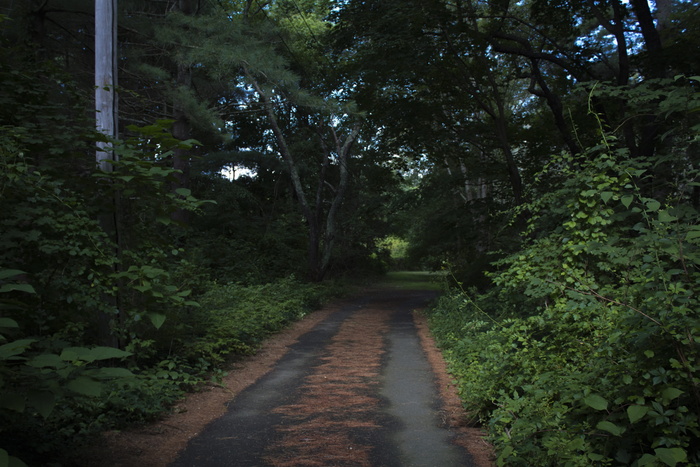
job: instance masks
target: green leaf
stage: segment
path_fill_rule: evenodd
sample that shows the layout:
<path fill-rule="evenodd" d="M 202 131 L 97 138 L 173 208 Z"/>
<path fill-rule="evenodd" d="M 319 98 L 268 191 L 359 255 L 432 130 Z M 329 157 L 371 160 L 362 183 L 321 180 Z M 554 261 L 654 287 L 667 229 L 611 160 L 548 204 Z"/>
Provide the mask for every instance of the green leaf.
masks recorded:
<path fill-rule="evenodd" d="M 687 455 L 684 449 L 676 447 L 677 448 L 658 448 L 654 450 L 657 458 L 663 462 L 667 465 L 671 467 L 675 467 L 678 462 L 685 462 Z"/>
<path fill-rule="evenodd" d="M 627 408 L 627 412 L 630 422 L 634 423 L 643 418 L 650 409 L 649 407 L 640 405 L 632 405 Z"/>
<path fill-rule="evenodd" d="M 19 291 L 29 293 L 36 293 L 35 289 L 29 284 L 2 284 L 0 287 L 0 293 L 5 293 L 13 291 Z"/>
<path fill-rule="evenodd" d="M 8 467 L 9 465 L 9 457 L 8 453 L 4 449 L 0 448 L 0 467 Z"/>
<path fill-rule="evenodd" d="M 667 223 L 672 222 L 678 220 L 678 217 L 676 217 L 672 215 L 666 210 L 662 210 L 660 211 L 659 212 L 659 218 L 658 216 L 659 221 L 663 223 Z"/>
<path fill-rule="evenodd" d="M 663 400 L 667 402 L 672 400 L 678 397 L 685 392 L 676 388 L 670 387 L 665 389 L 662 393 Z"/>
<path fill-rule="evenodd" d="M 19 275 L 26 274 L 26 272 L 24 271 L 13 269 L 0 269 L 0 280 L 6 279 L 10 277 L 18 276 Z"/>
<path fill-rule="evenodd" d="M 18 324 L 15 320 L 8 318 L 4 318 L 0 317 L 0 328 L 19 328 Z"/>
<path fill-rule="evenodd" d="M 164 323 L 167 317 L 163 314 L 155 313 L 148 313 L 147 315 L 153 325 L 156 329 L 160 329 L 160 328 Z"/>
<path fill-rule="evenodd" d="M 662 204 L 658 201 L 653 199 L 647 199 L 645 203 L 646 207 L 648 210 L 653 212 L 658 211 Z"/>
<path fill-rule="evenodd" d="M 114 358 L 124 358 L 132 355 L 132 353 L 111 347 L 95 347 L 90 349 L 82 347 L 67 347 L 62 352 L 60 358 L 67 361 L 72 361 L 79 360 L 87 362 L 92 362 L 98 360 L 104 360 Z"/>
<path fill-rule="evenodd" d="M 601 192 L 601 199 L 602 199 L 604 203 L 606 203 L 611 199 L 614 194 L 614 193 L 609 191 L 608 191 Z"/>
<path fill-rule="evenodd" d="M 69 381 L 66 385 L 67 388 L 77 393 L 88 396 L 99 397 L 101 393 L 102 389 L 102 384 L 99 382 L 87 377 L 83 376 L 79 376 L 73 380 Z"/>
<path fill-rule="evenodd" d="M 9 456 L 9 460 L 8 467 L 28 467 L 27 464 L 18 458 L 17 457 Z"/>
<path fill-rule="evenodd" d="M 652 465 L 656 464 L 656 456 L 647 453 L 642 456 L 637 462 L 638 467 L 643 467 L 648 465 Z"/>
<path fill-rule="evenodd" d="M 686 241 L 692 240 L 700 237 L 700 229 L 693 229 L 688 232 L 685 237 Z"/>
<path fill-rule="evenodd" d="M 10 357 L 22 354 L 33 343 L 37 341 L 34 339 L 20 339 L 0 346 L 0 359 L 6 359 Z"/>
<path fill-rule="evenodd" d="M 3 394 L 0 400 L 0 407 L 10 410 L 18 412 L 24 412 L 25 408 L 25 397 L 19 394 L 11 392 L 8 392 Z"/>
<path fill-rule="evenodd" d="M 626 195 L 621 198 L 621 203 L 626 207 L 624 208 L 629 208 L 634 199 L 635 198 L 631 195 Z"/>
<path fill-rule="evenodd" d="M 608 401 L 602 397 L 596 394 L 589 394 L 588 396 L 584 397 L 583 402 L 590 407 L 596 410 L 607 410 L 608 405 Z"/>
<path fill-rule="evenodd" d="M 126 378 L 135 376 L 131 371 L 125 368 L 111 367 L 107 367 L 105 368 L 101 368 L 92 373 L 95 377 L 103 379 L 120 378 Z"/>
<path fill-rule="evenodd" d="M 567 443 L 567 449 L 574 450 L 579 450 L 584 448 L 585 444 L 585 442 L 583 438 L 579 437 L 571 441 L 571 442 Z"/>
<path fill-rule="evenodd" d="M 181 196 L 186 197 L 191 195 L 191 190 L 186 188 L 178 188 L 174 190 L 176 194 L 180 195 Z"/>
<path fill-rule="evenodd" d="M 512 446 L 508 445 L 501 452 L 497 460 L 497 465 L 500 467 L 504 465 L 505 465 L 505 460 L 512 454 L 514 450 Z"/>
<path fill-rule="evenodd" d="M 28 393 L 28 404 L 36 409 L 36 410 L 45 420 L 49 416 L 55 406 L 55 395 L 48 391 L 32 391 Z"/>
<path fill-rule="evenodd" d="M 53 354 L 40 354 L 28 361 L 27 364 L 33 367 L 40 368 L 46 367 L 50 367 L 57 368 L 65 366 L 65 362 L 62 358 L 57 355 Z"/>
<path fill-rule="evenodd" d="M 90 349 L 90 354 L 93 360 L 103 360 L 115 358 L 123 358 L 128 357 L 132 355 L 132 353 L 117 348 L 100 346 Z"/>
<path fill-rule="evenodd" d="M 597 429 L 608 432 L 616 436 L 620 436 L 626 430 L 622 427 L 620 427 L 611 422 L 607 421 L 600 421 L 596 426 Z"/>

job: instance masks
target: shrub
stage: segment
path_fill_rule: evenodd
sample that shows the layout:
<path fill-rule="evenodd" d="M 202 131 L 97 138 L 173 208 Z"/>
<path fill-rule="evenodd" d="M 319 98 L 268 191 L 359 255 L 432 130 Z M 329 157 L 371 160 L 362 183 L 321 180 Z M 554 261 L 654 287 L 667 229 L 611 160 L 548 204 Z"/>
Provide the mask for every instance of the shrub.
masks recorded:
<path fill-rule="evenodd" d="M 557 161 L 557 169 L 568 175 L 561 188 L 531 204 L 530 237 L 521 251 L 498 262 L 500 270 L 491 277 L 497 286 L 482 296 L 471 298 L 462 290 L 442 299 L 429 319 L 449 362 L 467 409 L 487 425 L 499 454 L 498 465 L 675 465 L 700 463 L 700 323 L 698 295 L 700 280 L 700 215 L 680 190 L 674 198 L 656 199 L 639 188 L 651 174 L 650 165 L 630 159 L 625 151 L 602 151 L 583 163 L 567 158 Z"/>

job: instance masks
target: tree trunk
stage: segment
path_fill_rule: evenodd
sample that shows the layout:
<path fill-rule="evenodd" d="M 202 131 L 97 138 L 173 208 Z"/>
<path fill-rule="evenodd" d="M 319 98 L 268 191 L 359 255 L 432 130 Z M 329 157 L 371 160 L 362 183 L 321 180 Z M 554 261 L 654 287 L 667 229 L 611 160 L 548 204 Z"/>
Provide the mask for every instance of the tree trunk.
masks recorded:
<path fill-rule="evenodd" d="M 646 48 L 650 55 L 656 54 L 662 47 L 662 43 L 661 38 L 655 26 L 653 17 L 647 0 L 631 0 L 631 4 L 640 27 L 645 42 Z"/>
<path fill-rule="evenodd" d="M 353 128 L 342 145 L 335 130 L 331 129 L 336 147 L 340 173 L 340 179 L 330 208 L 326 218 L 326 227 L 324 243 L 324 251 L 321 264 L 320 274 L 317 280 L 323 279 L 329 267 L 336 234 L 336 215 L 344 199 L 348 184 L 349 174 L 347 166 L 351 148 L 359 134 L 360 128 L 359 122 Z"/>
<path fill-rule="evenodd" d="M 308 252 L 309 278 L 313 281 L 320 282 L 326 275 L 331 259 L 336 233 L 336 216 L 347 190 L 349 177 L 347 163 L 352 145 L 359 134 L 360 124 L 356 124 L 342 144 L 333 128 L 331 128 L 338 160 L 340 175 L 340 180 L 324 222 L 323 217 L 323 198 L 322 194 L 325 183 L 325 173 L 330 162 L 330 153 L 324 141 L 322 132 L 318 131 L 321 146 L 324 156 L 318 182 L 314 208 L 309 203 L 297 167 L 294 156 L 288 146 L 269 97 L 245 66 L 244 71 L 261 99 L 272 130 L 278 145 L 278 149 L 288 169 L 298 202 L 309 229 Z"/>
<path fill-rule="evenodd" d="M 643 35 L 645 46 L 648 56 L 648 78 L 664 78 L 669 68 L 664 55 L 662 39 L 657 29 L 647 0 L 631 0 L 631 4 Z M 654 117 L 643 117 L 643 122 L 636 156 L 649 160 L 653 160 L 658 144 L 657 137 L 661 127 Z M 673 176 L 669 164 L 656 164 L 653 170 L 652 189 L 651 195 L 659 199 L 665 198 L 669 191 L 669 183 Z M 662 6 L 666 6 L 662 1 Z"/>

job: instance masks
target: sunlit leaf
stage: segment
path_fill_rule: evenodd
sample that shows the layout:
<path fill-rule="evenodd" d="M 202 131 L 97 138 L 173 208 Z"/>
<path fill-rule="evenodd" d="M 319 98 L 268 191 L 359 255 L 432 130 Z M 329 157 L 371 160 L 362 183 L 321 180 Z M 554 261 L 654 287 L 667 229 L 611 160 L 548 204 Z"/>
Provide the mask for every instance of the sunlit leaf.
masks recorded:
<path fill-rule="evenodd" d="M 650 408 L 646 406 L 636 405 L 632 405 L 627 408 L 627 412 L 630 422 L 634 423 L 643 418 L 650 409 Z"/>
<path fill-rule="evenodd" d="M 654 450 L 656 457 L 667 465 L 671 467 L 675 467 L 679 462 L 685 462 L 687 455 L 684 449 L 676 447 L 677 448 L 657 448 Z"/>
<path fill-rule="evenodd" d="M 621 198 L 621 203 L 627 208 L 629 208 L 632 203 L 634 199 L 635 198 L 631 195 L 626 195 Z"/>
<path fill-rule="evenodd" d="M 602 397 L 596 394 L 589 394 L 588 396 L 584 397 L 583 402 L 590 407 L 596 410 L 602 411 L 607 409 L 608 405 L 608 401 Z"/>
<path fill-rule="evenodd" d="M 620 436 L 626 430 L 622 427 L 620 427 L 609 421 L 600 421 L 596 426 L 597 429 L 613 434 L 615 436 Z"/>

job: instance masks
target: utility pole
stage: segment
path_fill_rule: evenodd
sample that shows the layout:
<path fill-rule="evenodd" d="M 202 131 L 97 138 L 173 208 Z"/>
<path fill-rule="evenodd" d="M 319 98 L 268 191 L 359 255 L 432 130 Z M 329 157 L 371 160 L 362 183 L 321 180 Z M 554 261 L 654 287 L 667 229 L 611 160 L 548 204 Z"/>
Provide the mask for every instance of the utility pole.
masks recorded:
<path fill-rule="evenodd" d="M 95 104 L 97 129 L 107 137 L 116 138 L 117 134 L 117 56 L 116 52 L 117 42 L 117 0 L 95 0 Z M 108 172 L 112 170 L 112 166 L 109 162 L 113 157 L 110 143 L 99 142 L 97 145 L 96 160 L 101 170 Z"/>
<path fill-rule="evenodd" d="M 117 0 L 95 0 L 95 100 L 96 126 L 97 130 L 107 137 L 113 139 L 117 137 L 117 15 Z M 120 252 L 118 229 L 120 208 L 119 193 L 113 192 L 111 201 L 113 208 L 102 213 L 98 218 L 104 231 L 115 241 L 117 257 Z M 112 331 L 114 323 L 123 320 L 120 312 L 111 313 L 100 311 L 97 317 L 98 331 L 101 344 L 109 346 L 120 347 L 119 341 Z M 111 162 L 115 157 L 111 142 L 98 142 L 96 149 L 96 162 L 100 170 L 104 172 L 112 172 L 113 166 Z M 119 292 L 114 296 L 105 296 L 104 300 L 115 310 L 119 310 Z M 119 267 L 115 265 L 115 272 Z"/>

